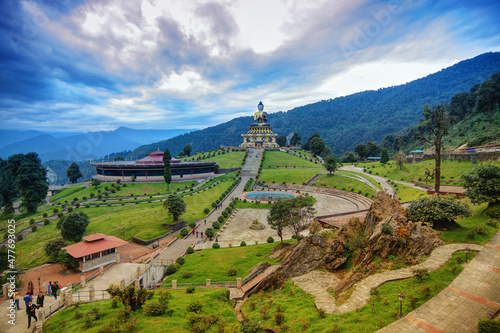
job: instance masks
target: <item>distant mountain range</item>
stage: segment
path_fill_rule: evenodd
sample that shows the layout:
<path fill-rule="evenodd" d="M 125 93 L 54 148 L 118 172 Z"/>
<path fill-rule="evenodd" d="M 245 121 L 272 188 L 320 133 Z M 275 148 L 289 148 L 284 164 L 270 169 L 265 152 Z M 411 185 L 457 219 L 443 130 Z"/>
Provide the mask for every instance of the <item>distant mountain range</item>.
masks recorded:
<path fill-rule="evenodd" d="M 451 97 L 457 93 L 470 91 L 471 87 L 487 79 L 492 74 L 500 71 L 500 52 L 483 54 L 471 59 L 465 60 L 426 77 L 402 85 L 380 89 L 376 91 L 366 91 L 343 97 L 323 101 L 295 108 L 286 112 L 268 114 L 268 121 L 273 127 L 273 131 L 279 135 L 287 135 L 293 132 L 298 132 L 304 142 L 317 130 L 336 156 L 351 150 L 358 144 L 370 141 L 380 142 L 385 135 L 393 133 L 403 133 L 409 127 L 417 124 L 425 104 L 436 105 L 450 102 Z M 249 110 L 249 116 L 237 118 L 219 125 L 183 134 L 170 139 L 139 147 L 124 157 L 134 159 L 143 157 L 147 153 L 159 149 L 164 150 L 167 146 L 172 154 L 178 154 L 187 143 L 192 144 L 193 152 L 206 151 L 221 146 L 239 146 L 242 142 L 241 135 L 253 121 L 252 114 L 257 110 Z"/>
<path fill-rule="evenodd" d="M 91 159 L 96 159 L 109 154 L 120 151 L 129 151 L 142 145 L 156 141 L 168 139 L 188 131 L 184 129 L 164 130 L 137 130 L 124 127 L 121 127 L 113 131 L 106 131 L 83 133 L 46 133 L 38 131 L 24 131 L 0 130 L 0 157 L 4 159 L 11 155 L 19 153 L 35 152 L 38 153 L 42 161 L 57 160 L 80 161 Z"/>

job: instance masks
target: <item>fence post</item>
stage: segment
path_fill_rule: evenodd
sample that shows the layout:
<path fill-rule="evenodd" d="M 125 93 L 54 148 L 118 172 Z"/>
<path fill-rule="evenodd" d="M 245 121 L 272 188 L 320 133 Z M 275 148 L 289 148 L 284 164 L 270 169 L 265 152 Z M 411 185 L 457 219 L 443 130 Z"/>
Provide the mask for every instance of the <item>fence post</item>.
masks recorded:
<path fill-rule="evenodd" d="M 172 280 L 172 289 L 177 289 L 177 280 Z"/>
<path fill-rule="evenodd" d="M 80 281 L 82 289 L 84 286 L 85 288 L 85 276 L 81 276 Z"/>
<path fill-rule="evenodd" d="M 137 268 L 136 274 L 136 278 L 139 278 L 140 276 L 141 270 L 139 266 Z"/>
<path fill-rule="evenodd" d="M 43 309 L 39 309 L 38 311 L 37 309 L 38 320 L 36 323 L 36 332 L 43 332 L 43 329 L 42 329 L 45 318 L 44 317 L 44 313 Z"/>
<path fill-rule="evenodd" d="M 120 255 L 118 254 L 116 254 L 116 263 L 119 264 L 120 262 Z"/>
<path fill-rule="evenodd" d="M 90 302 L 94 302 L 95 300 L 95 290 L 93 285 L 90 285 L 89 288 L 89 300 Z"/>
<path fill-rule="evenodd" d="M 140 287 L 139 283 L 139 279 L 135 279 L 137 280 L 134 280 L 134 285 L 136 289 L 139 289 Z"/>
<path fill-rule="evenodd" d="M 240 289 L 241 289 L 241 278 L 237 278 L 237 288 Z"/>
<path fill-rule="evenodd" d="M 206 286 L 209 287 L 211 286 L 211 279 L 206 279 Z"/>
<path fill-rule="evenodd" d="M 73 294 L 72 290 L 70 290 L 65 293 L 65 304 L 66 306 L 70 306 L 73 302 L 73 297 L 72 293 Z"/>
<path fill-rule="evenodd" d="M 100 265 L 99 268 L 99 275 L 102 275 L 104 273 L 103 270 L 103 265 Z"/>

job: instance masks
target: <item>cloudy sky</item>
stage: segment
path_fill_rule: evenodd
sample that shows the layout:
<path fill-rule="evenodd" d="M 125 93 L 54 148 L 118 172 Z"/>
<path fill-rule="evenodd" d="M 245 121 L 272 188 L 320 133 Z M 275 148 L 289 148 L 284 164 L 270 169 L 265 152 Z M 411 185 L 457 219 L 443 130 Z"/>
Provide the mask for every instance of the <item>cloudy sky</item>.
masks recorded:
<path fill-rule="evenodd" d="M 268 112 L 284 111 L 313 102 L 366 90 L 406 83 L 485 52 L 500 51 L 500 1 L 404 0 L 399 1 L 331 0 L 188 0 L 43 0 L 36 1 L 2 0 L 2 19 L 0 23 L 0 129 L 36 129 L 46 131 L 80 131 L 111 130 L 121 126 L 146 129 L 202 128 L 255 112 L 258 102 L 262 100 Z"/>

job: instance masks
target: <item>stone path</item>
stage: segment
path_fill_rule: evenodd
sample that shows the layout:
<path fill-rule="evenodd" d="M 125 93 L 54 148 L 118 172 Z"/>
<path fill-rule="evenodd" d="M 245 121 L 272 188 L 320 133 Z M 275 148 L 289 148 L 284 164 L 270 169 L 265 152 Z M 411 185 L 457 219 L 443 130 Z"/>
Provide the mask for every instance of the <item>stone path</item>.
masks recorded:
<path fill-rule="evenodd" d="M 334 297 L 329 293 L 328 294 L 328 289 L 335 289 L 340 281 L 340 279 L 333 274 L 328 272 L 314 271 L 298 277 L 292 278 L 292 282 L 309 294 L 314 295 L 316 307 L 319 309 L 324 309 L 331 305 L 335 303 Z"/>
<path fill-rule="evenodd" d="M 334 285 L 337 278 L 333 278 L 333 282 L 322 283 L 316 279 L 314 283 L 306 283 L 305 290 L 303 287 L 302 277 L 295 278 L 293 281 L 297 281 L 298 285 L 306 292 L 316 297 L 316 305 L 318 309 L 322 309 L 328 314 L 339 314 L 354 311 L 367 304 L 371 296 L 371 290 L 381 285 L 386 282 L 414 277 L 411 269 L 426 269 L 429 271 L 434 271 L 438 269 L 448 261 L 453 253 L 468 248 L 475 251 L 481 251 L 483 246 L 472 244 L 451 244 L 438 247 L 434 250 L 426 261 L 408 268 L 387 271 L 369 276 L 357 284 L 354 291 L 348 301 L 341 305 L 336 305 L 333 297 L 326 290 Z M 310 282 L 315 279 L 305 276 L 303 279 Z"/>
<path fill-rule="evenodd" d="M 436 333 L 467 332 L 477 332 L 477 323 L 478 319 L 492 318 L 500 309 L 500 231 L 492 239 L 450 285 L 426 303 L 397 321 L 378 331 L 383 333 L 430 332 Z"/>

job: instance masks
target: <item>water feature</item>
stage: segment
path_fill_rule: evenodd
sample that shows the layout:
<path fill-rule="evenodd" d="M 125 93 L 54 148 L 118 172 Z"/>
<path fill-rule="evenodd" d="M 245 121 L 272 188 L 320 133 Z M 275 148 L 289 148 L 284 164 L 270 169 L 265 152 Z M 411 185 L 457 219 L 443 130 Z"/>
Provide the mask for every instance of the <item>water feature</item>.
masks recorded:
<path fill-rule="evenodd" d="M 274 201 L 278 200 L 294 198 L 296 195 L 292 193 L 282 192 L 263 191 L 261 192 L 254 192 L 246 194 L 245 197 L 249 199 L 263 201 Z"/>

